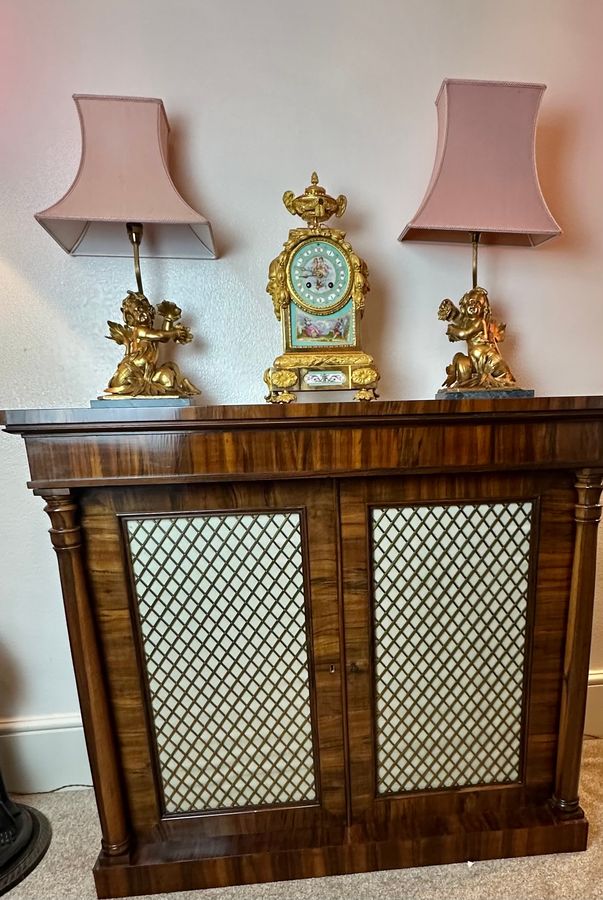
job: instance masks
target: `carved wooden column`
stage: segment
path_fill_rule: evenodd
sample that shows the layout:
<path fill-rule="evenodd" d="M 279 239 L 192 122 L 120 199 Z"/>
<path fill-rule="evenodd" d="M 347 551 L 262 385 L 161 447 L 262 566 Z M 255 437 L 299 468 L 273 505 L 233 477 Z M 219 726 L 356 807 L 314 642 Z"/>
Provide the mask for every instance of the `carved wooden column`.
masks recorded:
<path fill-rule="evenodd" d="M 77 503 L 69 489 L 44 490 L 34 491 L 47 502 L 45 509 L 52 523 L 50 533 L 53 546 L 57 554 L 65 607 L 66 617 L 86 740 L 102 831 L 102 848 L 105 855 L 114 856 L 126 853 L 129 845 L 128 830 L 114 736 L 95 626 L 88 591 L 83 558 Z"/>
<path fill-rule="evenodd" d="M 603 484 L 603 471 L 585 469 L 578 472 L 576 485 L 578 500 L 575 509 L 576 531 L 565 652 L 555 787 L 552 803 L 557 812 L 570 817 L 581 818 L 584 814 L 579 805 L 578 790 L 586 706 L 596 567 L 597 531 L 601 515 L 600 497 Z"/>

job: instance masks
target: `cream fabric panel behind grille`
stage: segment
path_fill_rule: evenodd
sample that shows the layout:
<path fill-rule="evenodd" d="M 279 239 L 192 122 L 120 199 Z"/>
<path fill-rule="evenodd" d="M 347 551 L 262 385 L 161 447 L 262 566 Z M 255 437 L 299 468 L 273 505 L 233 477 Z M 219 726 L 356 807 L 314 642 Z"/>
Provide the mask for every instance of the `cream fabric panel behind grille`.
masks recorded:
<path fill-rule="evenodd" d="M 372 509 L 375 681 L 377 728 L 377 782 L 379 794 L 448 788 L 456 786 L 517 782 L 520 778 L 520 751 L 532 502 L 386 507 Z"/>
<path fill-rule="evenodd" d="M 127 518 L 127 529 L 165 804 L 167 813 L 316 801 L 306 634 L 301 521 L 299 512 Z"/>

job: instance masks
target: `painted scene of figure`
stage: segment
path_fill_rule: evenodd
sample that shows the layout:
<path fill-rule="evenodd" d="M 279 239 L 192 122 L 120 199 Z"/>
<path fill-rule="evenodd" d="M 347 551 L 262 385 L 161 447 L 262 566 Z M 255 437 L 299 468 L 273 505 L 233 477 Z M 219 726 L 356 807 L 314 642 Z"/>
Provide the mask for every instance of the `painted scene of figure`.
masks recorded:
<path fill-rule="evenodd" d="M 305 343 L 342 343 L 347 344 L 353 341 L 352 328 L 352 315 L 348 313 L 341 315 L 335 315 L 331 317 L 323 317 L 299 312 L 295 318 L 295 332 L 296 344 Z"/>

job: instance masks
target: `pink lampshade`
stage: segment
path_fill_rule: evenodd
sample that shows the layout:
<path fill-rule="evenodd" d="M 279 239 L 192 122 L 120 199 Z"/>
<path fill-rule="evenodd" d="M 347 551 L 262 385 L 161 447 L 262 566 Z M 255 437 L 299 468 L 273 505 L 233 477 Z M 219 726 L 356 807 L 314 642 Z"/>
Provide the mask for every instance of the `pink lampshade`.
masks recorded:
<path fill-rule="evenodd" d="M 425 196 L 417 212 L 401 234 L 399 240 L 454 242 L 471 242 L 471 232 L 481 232 L 481 243 L 535 246 L 559 234 L 561 230 L 548 209 L 539 185 L 535 157 L 535 135 L 537 115 L 545 85 L 518 83 L 445 79 L 436 100 L 438 116 L 438 138 L 434 168 Z"/>
<path fill-rule="evenodd" d="M 210 222 L 184 201 L 172 181 L 167 164 L 169 125 L 161 99 L 84 95 L 74 95 L 80 119 L 82 138 L 82 154 L 79 169 L 74 182 L 62 199 L 34 217 L 69 254 L 85 256 L 131 256 L 132 252 L 125 225 L 129 222 L 143 224 L 145 231 L 139 254 L 144 257 L 187 258 L 212 258 L 216 256 Z"/>

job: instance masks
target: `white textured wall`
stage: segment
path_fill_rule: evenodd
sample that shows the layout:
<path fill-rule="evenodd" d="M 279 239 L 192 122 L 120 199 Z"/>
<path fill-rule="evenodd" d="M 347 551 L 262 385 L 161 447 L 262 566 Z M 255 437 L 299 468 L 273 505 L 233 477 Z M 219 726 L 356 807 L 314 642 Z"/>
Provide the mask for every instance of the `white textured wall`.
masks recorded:
<path fill-rule="evenodd" d="M 120 354 L 104 336 L 106 318 L 117 318 L 125 289 L 135 285 L 128 260 L 71 259 L 36 224 L 32 215 L 58 199 L 73 180 L 79 157 L 79 125 L 71 93 L 81 92 L 163 97 L 172 128 L 174 175 L 185 197 L 213 222 L 221 256 L 217 262 L 144 261 L 145 288 L 153 300 L 167 297 L 180 303 L 198 339 L 179 355 L 185 371 L 202 387 L 208 403 L 257 402 L 263 398 L 262 372 L 279 350 L 279 332 L 265 288 L 267 266 L 294 223 L 279 199 L 285 189 L 303 190 L 314 167 L 329 190 L 350 197 L 343 226 L 369 266 L 373 288 L 367 302 L 365 345 L 381 366 L 383 398 L 430 398 L 452 353 L 435 313 L 442 296 L 459 297 L 469 285 L 469 248 L 397 243 L 396 236 L 418 205 L 431 172 L 436 134 L 435 98 L 443 76 L 546 82 L 539 127 L 538 160 L 544 194 L 566 235 L 538 249 L 487 248 L 482 252 L 480 281 L 489 288 L 496 313 L 509 324 L 508 357 L 522 381 L 543 395 L 602 393 L 603 383 L 600 337 L 603 327 L 602 270 L 603 66 L 601 56 L 603 5 L 595 0 L 304 0 L 169 0 L 84 0 L 2 0 L 0 7 L 0 275 L 3 330 L 0 358 L 0 407 L 83 406 L 102 389 Z M 0 543 L 5 555 L 0 591 L 0 718 L 43 716 L 77 710 L 57 576 L 40 501 L 28 493 L 24 447 L 18 438 L 2 435 L 0 472 L 2 504 Z M 603 670 L 603 625 L 599 623 L 594 666 Z"/>

